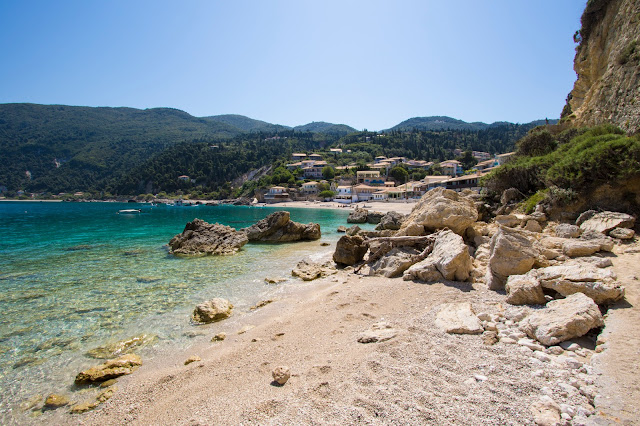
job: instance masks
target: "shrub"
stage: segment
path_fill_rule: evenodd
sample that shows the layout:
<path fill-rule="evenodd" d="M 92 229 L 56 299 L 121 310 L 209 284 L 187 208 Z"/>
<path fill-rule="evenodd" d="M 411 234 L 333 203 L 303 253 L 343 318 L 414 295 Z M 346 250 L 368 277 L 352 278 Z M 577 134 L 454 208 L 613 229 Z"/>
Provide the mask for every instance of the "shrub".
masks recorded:
<path fill-rule="evenodd" d="M 636 50 L 637 42 L 636 40 L 632 40 L 627 46 L 620 54 L 618 57 L 618 61 L 619 65 L 623 65 L 627 63 Z M 633 57 L 636 59 L 637 55 Z"/>
<path fill-rule="evenodd" d="M 532 156 L 539 156 L 547 154 L 555 150 L 557 146 L 557 142 L 551 133 L 546 129 L 540 129 L 536 128 L 517 142 L 517 155 Z"/>

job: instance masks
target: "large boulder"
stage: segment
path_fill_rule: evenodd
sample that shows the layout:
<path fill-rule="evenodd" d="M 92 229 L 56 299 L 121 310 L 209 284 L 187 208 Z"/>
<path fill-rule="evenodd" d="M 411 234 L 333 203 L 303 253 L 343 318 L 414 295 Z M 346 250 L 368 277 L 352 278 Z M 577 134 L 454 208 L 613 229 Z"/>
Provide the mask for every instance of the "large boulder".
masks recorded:
<path fill-rule="evenodd" d="M 381 219 L 385 214 L 381 212 L 373 211 L 368 211 L 366 219 L 367 223 L 372 224 L 379 224 L 381 220 Z"/>
<path fill-rule="evenodd" d="M 239 230 L 247 235 L 249 241 L 272 242 L 288 242 L 306 240 L 318 240 L 321 236 L 320 225 L 316 223 L 303 224 L 296 222 L 290 221 L 290 213 L 286 211 L 280 211 L 271 214 L 250 227 Z"/>
<path fill-rule="evenodd" d="M 454 334 L 481 334 L 484 330 L 480 321 L 473 311 L 471 304 L 467 302 L 461 303 L 453 303 L 443 304 L 436 316 L 435 325 L 443 331 Z"/>
<path fill-rule="evenodd" d="M 464 235 L 465 229 L 478 219 L 478 213 L 476 209 L 474 201 L 470 198 L 455 191 L 442 188 L 435 188 L 426 193 L 415 206 L 410 214 L 402 225 L 397 235 L 413 235 L 422 228 L 426 231 L 433 231 L 447 227 L 457 234 Z"/>
<path fill-rule="evenodd" d="M 362 208 L 356 207 L 349 215 L 347 219 L 347 223 L 366 223 L 367 221 L 368 212 L 367 210 Z"/>
<path fill-rule="evenodd" d="M 233 228 L 228 226 L 217 224 L 210 224 L 200 219 L 195 218 L 192 222 L 187 223 L 182 233 L 173 237 L 169 243 L 170 253 L 177 255 L 194 255 L 198 256 L 207 255 L 226 255 L 235 253 L 249 241 L 245 234 L 237 231 Z"/>
<path fill-rule="evenodd" d="M 536 311 L 523 320 L 520 328 L 530 337 L 547 346 L 551 346 L 567 340 L 582 336 L 594 328 L 603 326 L 604 322 L 600 311 L 597 305 L 592 299 L 581 293 L 575 293 L 564 299 L 554 300 L 548 303 L 546 308 Z"/>
<path fill-rule="evenodd" d="M 500 226 L 499 230 L 492 238 L 490 244 L 490 257 L 486 277 L 486 281 L 489 288 L 493 290 L 500 290 L 504 289 L 507 279 L 511 275 L 521 275 L 531 270 L 540 255 L 540 249 L 536 240 L 530 237 L 528 232 L 522 230 Z"/>
<path fill-rule="evenodd" d="M 633 228 L 636 219 L 630 215 L 617 212 L 605 211 L 603 212 L 596 213 L 580 224 L 580 228 L 584 231 L 595 231 L 604 234 L 606 234 L 615 228 Z"/>
<path fill-rule="evenodd" d="M 336 249 L 333 255 L 333 260 L 340 265 L 351 266 L 361 261 L 364 257 L 368 249 L 368 248 L 364 243 L 363 237 L 356 235 L 352 236 L 344 235 L 338 241 L 336 245 Z"/>
<path fill-rule="evenodd" d="M 600 268 L 591 263 L 571 261 L 560 265 L 541 268 L 535 271 L 538 279 L 542 287 L 554 290 L 563 296 L 569 296 L 576 293 L 582 293 L 589 297 L 597 304 L 605 304 L 614 302 L 624 297 L 624 288 L 617 284 L 615 273 L 610 269 Z"/>
<path fill-rule="evenodd" d="M 197 305 L 194 310 L 192 317 L 193 321 L 200 323 L 210 323 L 220 321 L 230 317 L 232 313 L 233 305 L 228 300 L 220 298 L 215 298 Z"/>
<path fill-rule="evenodd" d="M 123 375 L 127 375 L 133 373 L 138 367 L 142 365 L 142 361 L 141 357 L 135 354 L 127 354 L 116 359 L 110 360 L 98 366 L 93 367 L 81 372 L 77 375 L 75 380 L 76 384 L 81 384 L 102 382 L 119 377 Z"/>
<path fill-rule="evenodd" d="M 468 248 L 461 237 L 450 230 L 445 230 L 438 234 L 434 243 L 433 249 L 427 258 L 411 266 L 403 275 L 403 280 L 411 280 L 415 279 L 428 282 L 438 281 L 442 279 L 460 281 L 467 281 L 473 268 L 472 261 Z"/>
<path fill-rule="evenodd" d="M 535 269 L 523 275 L 511 275 L 508 279 L 505 288 L 507 295 L 506 301 L 510 304 L 515 305 L 544 304 L 546 303 L 542 287 L 535 273 Z"/>
<path fill-rule="evenodd" d="M 581 233 L 581 229 L 577 225 L 565 224 L 558 224 L 555 228 L 555 233 L 557 237 L 564 238 L 578 238 Z"/>
<path fill-rule="evenodd" d="M 612 240 L 603 238 L 601 239 L 591 239 L 587 240 L 581 239 L 570 239 L 564 242 L 562 246 L 563 253 L 567 256 L 574 257 L 589 256 L 600 251 L 611 251 L 613 248 Z"/>
<path fill-rule="evenodd" d="M 416 263 L 416 256 L 420 253 L 417 249 L 409 247 L 395 247 L 379 259 L 370 265 L 370 274 L 382 276 L 389 278 L 399 277 L 411 266 Z"/>
<path fill-rule="evenodd" d="M 394 211 L 391 211 L 382 216 L 378 225 L 375 229 L 378 230 L 399 230 L 402 224 L 405 219 L 405 215 Z"/>

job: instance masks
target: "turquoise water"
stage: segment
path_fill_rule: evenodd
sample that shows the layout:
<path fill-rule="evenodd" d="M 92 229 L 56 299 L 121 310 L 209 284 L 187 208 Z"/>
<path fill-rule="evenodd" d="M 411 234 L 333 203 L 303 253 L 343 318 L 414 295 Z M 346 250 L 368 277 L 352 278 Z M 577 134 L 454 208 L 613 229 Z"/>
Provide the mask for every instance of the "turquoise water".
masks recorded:
<path fill-rule="evenodd" d="M 198 218 L 239 228 L 249 226 L 277 209 L 264 207 L 210 206 L 185 207 L 153 206 L 142 204 L 0 202 L 0 382 L 0 423 L 20 422 L 19 403 L 37 394 L 73 391 L 73 379 L 79 370 L 103 362 L 86 356 L 86 351 L 105 344 L 143 334 L 158 336 L 153 345 L 141 350 L 151 357 L 155 349 L 188 346 L 188 332 L 195 327 L 189 323 L 189 315 L 195 304 L 213 297 L 226 297 L 241 311 L 268 296 L 276 288 L 263 283 L 266 276 L 289 277 L 294 264 L 305 257 L 318 258 L 329 255 L 331 248 L 321 246 L 319 241 L 287 244 L 248 244 L 237 255 L 196 258 L 177 258 L 169 255 L 165 246 L 174 235 L 181 232 L 188 221 Z M 347 211 L 320 209 L 287 209 L 295 222 L 319 222 L 323 235 L 321 241 L 332 242 L 338 239 L 337 226 L 346 224 Z M 117 215 L 118 209 L 139 208 L 144 212 L 136 215 Z"/>

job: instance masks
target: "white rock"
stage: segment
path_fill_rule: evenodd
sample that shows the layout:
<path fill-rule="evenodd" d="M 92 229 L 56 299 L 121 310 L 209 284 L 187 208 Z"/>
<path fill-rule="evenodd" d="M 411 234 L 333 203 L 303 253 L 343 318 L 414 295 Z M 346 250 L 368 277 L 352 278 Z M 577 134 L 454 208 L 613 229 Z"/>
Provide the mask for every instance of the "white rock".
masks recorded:
<path fill-rule="evenodd" d="M 444 304 L 436 316 L 435 324 L 439 328 L 447 333 L 460 334 L 481 334 L 484 330 L 479 320 L 474 313 L 471 304 L 467 302 L 455 303 Z"/>
<path fill-rule="evenodd" d="M 583 222 L 579 227 L 584 231 L 596 231 L 605 234 L 615 228 L 633 228 L 636 219 L 630 215 L 618 212 L 604 211 L 595 214 L 590 218 Z"/>
<path fill-rule="evenodd" d="M 613 270 L 600 268 L 591 263 L 585 262 L 578 262 L 572 261 L 560 265 L 537 269 L 535 273 L 539 283 L 544 288 L 551 289 L 564 296 L 568 296 L 572 294 L 580 292 L 588 296 L 598 304 L 605 304 L 614 302 L 621 299 L 624 295 L 624 287 L 621 287 L 616 281 L 616 276 Z"/>
<path fill-rule="evenodd" d="M 486 376 L 478 374 L 476 374 L 475 376 L 474 374 L 474 379 L 479 382 L 483 382 L 487 380 L 488 378 Z"/>
<path fill-rule="evenodd" d="M 567 351 L 571 351 L 572 352 L 577 350 L 581 348 L 578 344 L 571 341 L 564 341 L 559 344 L 559 346 L 563 349 Z"/>
<path fill-rule="evenodd" d="M 491 290 L 503 290 L 507 280 L 510 275 L 521 275 L 527 273 L 532 268 L 540 254 L 540 249 L 538 245 L 527 231 L 503 227 L 501 226 L 499 230 L 492 238 L 490 244 L 491 255 L 489 261 L 486 278 L 487 284 Z"/>
<path fill-rule="evenodd" d="M 519 339 L 517 343 L 520 345 L 524 346 L 534 351 L 543 351 L 544 347 L 543 346 L 536 343 L 529 339 L 528 339 L 523 338 Z"/>
<path fill-rule="evenodd" d="M 289 379 L 291 375 L 289 366 L 279 366 L 274 369 L 272 373 L 272 376 L 275 382 L 276 382 L 280 385 L 284 385 Z"/>
<path fill-rule="evenodd" d="M 518 342 L 514 339 L 510 339 L 512 338 L 505 337 L 500 339 L 500 342 L 507 344 L 515 344 Z"/>
<path fill-rule="evenodd" d="M 564 351 L 560 346 L 550 346 L 552 347 L 548 347 L 545 351 L 545 353 L 552 355 L 561 355 L 565 352 Z"/>
<path fill-rule="evenodd" d="M 549 362 L 551 361 L 551 357 L 548 355 L 542 352 L 538 351 L 534 351 L 533 356 L 535 358 L 543 362 Z"/>

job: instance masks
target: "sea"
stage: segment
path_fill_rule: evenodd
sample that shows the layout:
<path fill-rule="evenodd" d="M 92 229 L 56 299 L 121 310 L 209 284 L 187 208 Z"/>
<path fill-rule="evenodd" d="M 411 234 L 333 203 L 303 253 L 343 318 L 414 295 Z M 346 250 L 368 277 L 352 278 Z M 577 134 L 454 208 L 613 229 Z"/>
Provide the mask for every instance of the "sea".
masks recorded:
<path fill-rule="evenodd" d="M 20 424 L 48 414 L 24 408 L 50 393 L 65 394 L 73 399 L 75 375 L 80 371 L 103 362 L 101 348 L 134 337 L 144 344 L 135 350 L 144 358 L 189 347 L 197 327 L 189 319 L 195 305 L 215 297 L 226 298 L 234 304 L 236 311 L 248 311 L 250 306 L 287 289 L 305 284 L 291 276 L 291 270 L 301 259 L 320 260 L 330 258 L 332 247 L 320 243 L 334 243 L 340 236 L 336 227 L 346 225 L 347 209 L 254 207 L 246 206 L 175 206 L 127 203 L 0 202 L 0 384 L 0 424 Z M 289 210 L 292 221 L 320 223 L 322 236 L 320 241 L 277 244 L 247 244 L 236 255 L 187 258 L 168 254 L 167 244 L 173 236 L 183 231 L 185 224 L 195 218 L 231 226 L 237 229 L 249 226 L 278 210 Z M 278 285 L 266 284 L 265 277 L 279 277 L 286 280 Z M 141 209 L 140 214 L 120 214 L 122 209 Z"/>

